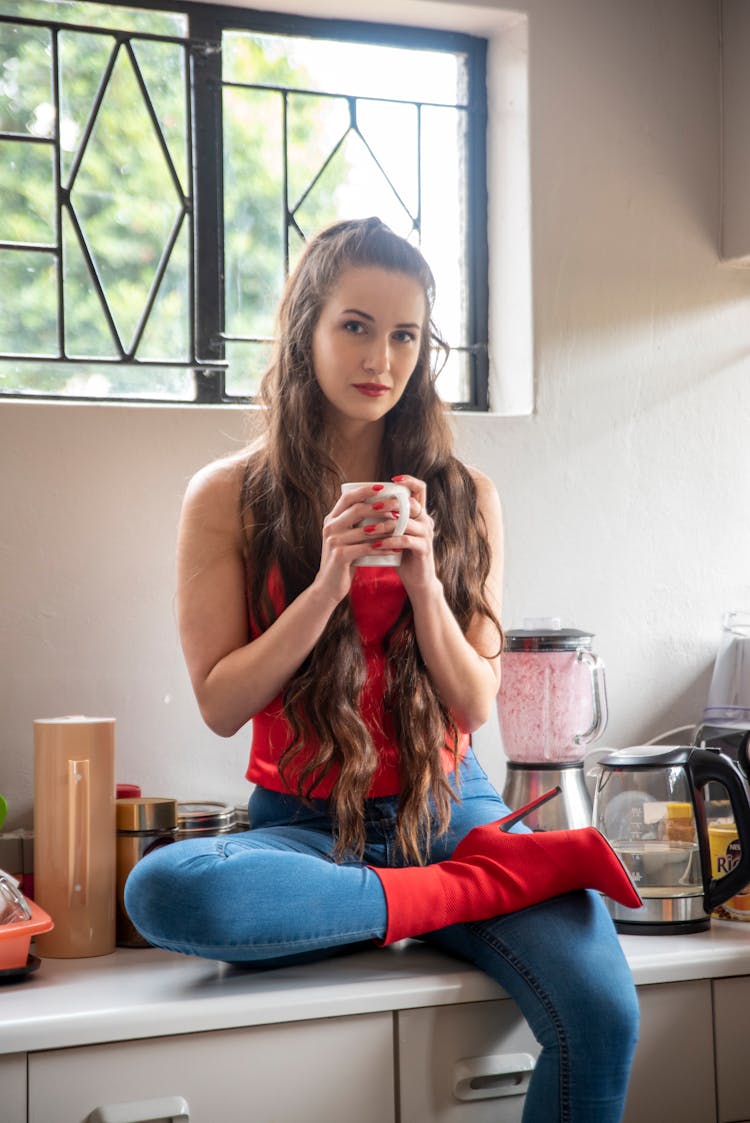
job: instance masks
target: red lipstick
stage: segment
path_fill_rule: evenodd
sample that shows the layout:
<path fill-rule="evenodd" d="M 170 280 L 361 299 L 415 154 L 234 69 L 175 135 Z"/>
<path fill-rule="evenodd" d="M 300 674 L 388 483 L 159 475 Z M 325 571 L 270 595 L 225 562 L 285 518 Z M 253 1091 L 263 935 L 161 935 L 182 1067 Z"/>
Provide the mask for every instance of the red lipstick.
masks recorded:
<path fill-rule="evenodd" d="M 375 383 L 363 383 L 361 384 L 354 384 L 354 388 L 367 396 L 378 397 L 388 392 L 388 387 L 384 385 Z"/>

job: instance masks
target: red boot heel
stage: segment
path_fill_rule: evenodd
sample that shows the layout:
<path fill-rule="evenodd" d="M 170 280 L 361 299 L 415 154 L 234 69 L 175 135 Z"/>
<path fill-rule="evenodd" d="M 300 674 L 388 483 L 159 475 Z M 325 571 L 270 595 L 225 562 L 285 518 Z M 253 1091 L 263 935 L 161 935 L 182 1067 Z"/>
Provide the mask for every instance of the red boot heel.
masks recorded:
<path fill-rule="evenodd" d="M 513 826 L 520 822 L 539 807 L 545 804 L 560 794 L 561 790 L 560 786 L 555 786 L 517 810 L 512 812 L 496 822 L 496 826 L 502 831 L 507 832 L 511 830 Z"/>

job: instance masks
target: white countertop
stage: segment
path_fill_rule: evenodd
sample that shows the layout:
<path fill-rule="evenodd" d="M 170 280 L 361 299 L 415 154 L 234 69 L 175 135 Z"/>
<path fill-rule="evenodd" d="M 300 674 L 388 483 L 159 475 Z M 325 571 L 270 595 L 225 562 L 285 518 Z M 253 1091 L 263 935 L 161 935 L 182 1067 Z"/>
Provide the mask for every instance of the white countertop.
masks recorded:
<path fill-rule="evenodd" d="M 384 949 L 370 949 L 318 963 L 262 971 L 244 970 L 218 963 L 151 949 L 119 949 L 109 956 L 73 960 L 47 959 L 22 983 L 0 985 L 0 1053 L 21 1052 L 113 1041 L 407 1008 L 496 999 L 505 995 L 501 988 L 477 970 L 415 942 L 409 941 Z M 627 936 L 620 939 L 638 985 L 693 979 L 750 975 L 750 924 L 713 921 L 709 932 L 680 936 Z"/>

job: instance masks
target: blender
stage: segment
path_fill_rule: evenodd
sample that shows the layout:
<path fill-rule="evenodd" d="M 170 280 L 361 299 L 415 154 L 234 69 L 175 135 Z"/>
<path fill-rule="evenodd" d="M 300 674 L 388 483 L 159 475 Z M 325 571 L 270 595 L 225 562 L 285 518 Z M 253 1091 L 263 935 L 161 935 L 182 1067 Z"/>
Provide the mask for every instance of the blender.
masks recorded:
<path fill-rule="evenodd" d="M 574 628 L 562 628 L 559 618 L 525 619 L 523 628 L 508 631 L 502 659 L 501 685 L 497 701 L 498 717 L 507 763 L 507 775 L 502 797 L 511 809 L 519 808 L 553 787 L 560 788 L 560 797 L 538 807 L 525 818 L 525 823 L 535 831 L 588 827 L 592 821 L 592 801 L 585 782 L 583 757 L 587 746 L 597 740 L 606 727 L 608 716 L 604 664 L 591 650 L 593 633 Z"/>

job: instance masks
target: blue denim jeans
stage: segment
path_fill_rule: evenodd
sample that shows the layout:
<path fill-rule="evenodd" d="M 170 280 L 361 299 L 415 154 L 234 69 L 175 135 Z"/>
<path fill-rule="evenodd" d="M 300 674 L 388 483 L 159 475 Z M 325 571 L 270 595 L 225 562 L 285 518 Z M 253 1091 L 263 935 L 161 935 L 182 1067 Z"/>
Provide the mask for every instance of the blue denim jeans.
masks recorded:
<path fill-rule="evenodd" d="M 368 800 L 366 811 L 367 848 L 363 861 L 333 862 L 333 830 L 324 800 L 309 808 L 293 797 L 256 788 L 249 803 L 251 829 L 245 833 L 190 840 L 156 850 L 136 865 L 126 885 L 125 905 L 135 925 L 152 944 L 175 951 L 231 962 L 276 966 L 329 955 L 384 935 L 386 924 L 386 903 L 377 875 L 365 865 L 393 865 L 397 796 Z M 597 892 L 579 891 L 489 921 L 452 925 L 422 939 L 480 968 L 499 983 L 517 1003 L 541 1047 L 524 1108 L 523 1123 L 617 1123 L 621 1118 L 638 1027 L 638 1005 L 632 978 L 606 908 Z M 454 805 L 449 831 L 432 845 L 431 863 L 449 857 L 460 840 L 474 827 L 501 818 L 508 810 L 471 752 L 461 766 L 460 800 Z"/>

